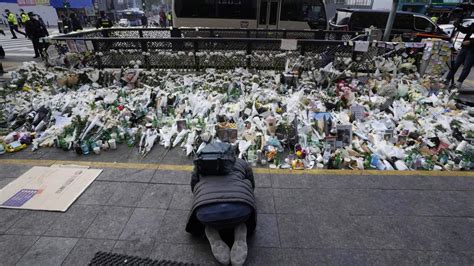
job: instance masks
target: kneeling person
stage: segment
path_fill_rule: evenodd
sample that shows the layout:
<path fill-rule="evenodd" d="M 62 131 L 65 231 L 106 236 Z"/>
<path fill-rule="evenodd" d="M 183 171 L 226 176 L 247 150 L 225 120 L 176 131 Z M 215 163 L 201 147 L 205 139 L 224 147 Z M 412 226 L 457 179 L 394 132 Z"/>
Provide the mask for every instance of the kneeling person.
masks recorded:
<path fill-rule="evenodd" d="M 214 257 L 222 264 L 229 264 L 229 260 L 234 265 L 243 265 L 247 256 L 247 233 L 255 231 L 257 214 L 254 193 L 255 184 L 252 169 L 244 160 L 235 158 L 234 152 L 230 144 L 220 143 L 206 145 L 196 159 L 191 181 L 191 188 L 194 196 L 193 204 L 186 227 L 187 232 L 195 234 L 205 233 L 210 243 Z M 234 243 L 231 250 L 221 238 L 220 231 L 226 229 L 234 229 Z"/>

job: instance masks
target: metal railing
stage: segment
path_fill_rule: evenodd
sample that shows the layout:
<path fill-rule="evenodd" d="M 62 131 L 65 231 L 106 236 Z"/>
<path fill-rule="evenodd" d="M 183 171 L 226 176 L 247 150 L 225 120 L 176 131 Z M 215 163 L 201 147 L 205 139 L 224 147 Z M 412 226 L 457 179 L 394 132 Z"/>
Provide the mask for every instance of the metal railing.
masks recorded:
<path fill-rule="evenodd" d="M 271 29 L 242 29 L 220 28 L 176 28 L 172 30 L 168 28 L 154 28 L 130 27 L 128 28 L 116 28 L 92 30 L 66 34 L 61 36 L 66 37 L 101 38 L 105 37 L 140 38 L 160 38 L 183 37 L 187 38 L 191 37 L 214 38 L 258 38 L 281 39 L 301 39 L 324 40 L 349 40 L 365 33 L 364 32 L 350 31 L 305 30 L 293 30 Z"/>
<path fill-rule="evenodd" d="M 142 68 L 153 69 L 186 69 L 199 71 L 206 68 L 231 69 L 238 67 L 261 70 L 284 70 L 288 63 L 298 63 L 303 68 L 307 69 L 323 67 L 332 62 L 336 68 L 342 70 L 349 69 L 361 72 L 370 72 L 375 71 L 374 59 L 379 56 L 390 57 L 400 55 L 412 57 L 417 61 L 421 59 L 423 48 L 394 49 L 393 45 L 389 48 L 377 45 L 370 45 L 367 52 L 356 52 L 350 42 L 325 40 L 312 40 L 300 39 L 293 43 L 294 47 L 288 51 L 284 45 L 285 39 L 245 38 L 149 38 L 141 37 L 137 38 L 109 37 L 78 37 L 67 35 L 48 39 L 63 51 L 67 50 L 68 44 L 72 42 L 89 43 L 88 47 L 93 47 L 86 63 L 90 66 L 100 68 L 118 68 L 137 64 Z"/>

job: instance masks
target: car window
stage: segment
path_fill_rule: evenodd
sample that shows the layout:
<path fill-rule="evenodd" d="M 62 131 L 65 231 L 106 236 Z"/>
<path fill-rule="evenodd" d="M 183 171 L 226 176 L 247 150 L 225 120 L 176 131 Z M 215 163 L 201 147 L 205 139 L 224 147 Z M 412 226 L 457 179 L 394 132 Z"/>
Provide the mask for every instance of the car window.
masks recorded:
<path fill-rule="evenodd" d="M 430 32 L 434 32 L 432 31 L 436 28 L 435 27 L 427 18 L 421 17 L 415 17 L 415 28 L 417 31 Z"/>
<path fill-rule="evenodd" d="M 387 15 L 383 13 L 376 12 L 372 13 L 364 12 L 360 12 L 362 13 L 354 13 L 351 18 L 350 23 L 351 29 L 358 30 L 359 30 L 373 26 L 379 28 L 384 28 L 386 24 L 387 19 Z"/>
<path fill-rule="evenodd" d="M 413 15 L 407 14 L 397 14 L 395 19 L 393 27 L 394 29 L 403 30 L 413 30 L 413 23 L 414 23 L 413 19 Z"/>

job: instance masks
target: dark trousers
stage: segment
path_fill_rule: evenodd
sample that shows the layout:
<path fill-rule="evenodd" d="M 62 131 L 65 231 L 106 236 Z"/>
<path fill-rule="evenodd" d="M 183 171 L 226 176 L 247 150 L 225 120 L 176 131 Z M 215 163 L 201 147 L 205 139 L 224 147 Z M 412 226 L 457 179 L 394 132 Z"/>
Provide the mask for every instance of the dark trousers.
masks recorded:
<path fill-rule="evenodd" d="M 43 47 L 42 42 L 41 44 L 39 38 L 33 38 L 30 40 L 32 40 L 34 51 L 35 52 L 35 56 L 39 56 L 42 55 L 43 49 L 42 49 Z"/>
<path fill-rule="evenodd" d="M 26 36 L 26 34 L 25 33 L 18 30 L 18 25 L 10 25 L 10 30 L 12 34 L 12 35 L 15 39 L 17 37 L 15 33 L 15 31 L 20 34 Z"/>
<path fill-rule="evenodd" d="M 230 229 L 234 228 L 240 224 L 246 222 L 251 215 L 253 211 L 252 207 L 245 203 L 235 202 L 231 202 L 227 203 L 213 203 L 199 207 L 196 211 L 196 217 L 202 224 L 206 226 L 210 226 L 217 230 Z"/>
<path fill-rule="evenodd" d="M 462 83 L 465 79 L 466 79 L 470 72 L 473 65 L 473 53 L 470 48 L 462 48 L 458 54 L 455 61 L 453 66 L 451 66 L 451 69 L 447 77 L 447 81 L 452 81 L 450 80 L 454 79 L 455 74 L 461 65 L 463 65 L 463 69 L 457 81 Z"/>

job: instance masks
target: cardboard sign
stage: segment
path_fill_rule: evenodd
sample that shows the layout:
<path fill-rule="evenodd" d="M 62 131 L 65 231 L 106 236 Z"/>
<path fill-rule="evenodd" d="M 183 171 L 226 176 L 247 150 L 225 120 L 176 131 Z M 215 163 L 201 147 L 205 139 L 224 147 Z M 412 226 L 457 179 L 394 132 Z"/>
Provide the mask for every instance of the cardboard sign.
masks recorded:
<path fill-rule="evenodd" d="M 70 167 L 34 167 L 0 190 L 0 208 L 28 209 L 33 210 L 39 210 L 58 211 L 65 212 L 69 207 L 85 190 L 98 176 L 103 171 L 99 169 L 89 169 Z"/>
<path fill-rule="evenodd" d="M 297 50 L 297 44 L 298 40 L 294 39 L 282 39 L 281 42 L 281 50 Z"/>
<path fill-rule="evenodd" d="M 369 42 L 367 41 L 356 41 L 355 44 L 354 51 L 359 52 L 367 52 L 369 49 Z"/>

